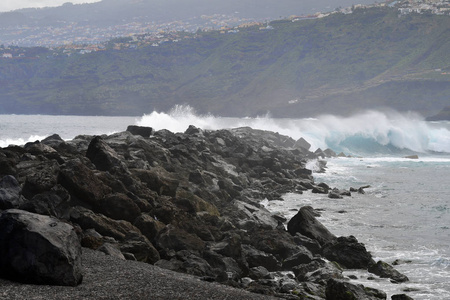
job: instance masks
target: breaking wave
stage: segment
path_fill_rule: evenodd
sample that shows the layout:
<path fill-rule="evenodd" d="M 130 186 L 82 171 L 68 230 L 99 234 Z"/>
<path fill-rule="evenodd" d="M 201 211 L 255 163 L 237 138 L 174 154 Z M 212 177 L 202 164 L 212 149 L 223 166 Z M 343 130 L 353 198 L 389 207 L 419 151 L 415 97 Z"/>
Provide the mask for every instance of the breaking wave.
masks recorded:
<path fill-rule="evenodd" d="M 381 154 L 398 153 L 404 151 L 410 151 L 422 153 L 429 152 L 441 152 L 450 153 L 450 122 L 426 122 L 420 115 L 413 113 L 383 112 L 377 111 L 367 111 L 348 117 L 342 117 L 330 115 L 323 115 L 316 118 L 302 119 L 275 119 L 268 114 L 264 116 L 253 118 L 227 118 L 210 115 L 198 115 L 192 107 L 177 105 L 169 113 L 153 112 L 144 116 L 137 121 L 137 125 L 152 127 L 157 130 L 166 129 L 175 132 L 184 132 L 190 124 L 200 128 L 213 130 L 248 126 L 256 129 L 269 130 L 298 139 L 302 137 L 312 145 L 311 150 L 331 148 L 335 151 L 342 151 L 349 154 Z"/>

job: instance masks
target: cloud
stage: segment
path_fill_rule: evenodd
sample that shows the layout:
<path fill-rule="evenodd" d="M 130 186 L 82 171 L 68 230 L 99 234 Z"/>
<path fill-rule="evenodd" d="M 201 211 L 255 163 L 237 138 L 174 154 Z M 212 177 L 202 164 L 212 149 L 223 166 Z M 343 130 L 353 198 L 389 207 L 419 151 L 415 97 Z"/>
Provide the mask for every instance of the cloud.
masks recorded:
<path fill-rule="evenodd" d="M 101 1 L 99 0 L 0 0 L 0 12 L 4 12 L 22 8 L 33 7 L 59 6 L 67 2 L 71 2 L 74 4 L 87 3 L 91 3 Z"/>

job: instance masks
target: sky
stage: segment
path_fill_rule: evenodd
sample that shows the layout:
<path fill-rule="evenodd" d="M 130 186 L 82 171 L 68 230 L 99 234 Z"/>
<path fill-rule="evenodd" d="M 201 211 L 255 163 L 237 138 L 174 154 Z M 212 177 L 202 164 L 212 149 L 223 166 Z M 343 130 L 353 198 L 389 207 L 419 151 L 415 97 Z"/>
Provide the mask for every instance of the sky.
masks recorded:
<path fill-rule="evenodd" d="M 70 2 L 74 4 L 89 3 L 97 2 L 101 0 L 0 0 L 0 12 L 4 12 L 18 9 L 23 8 L 38 7 L 59 6 L 67 2 Z"/>

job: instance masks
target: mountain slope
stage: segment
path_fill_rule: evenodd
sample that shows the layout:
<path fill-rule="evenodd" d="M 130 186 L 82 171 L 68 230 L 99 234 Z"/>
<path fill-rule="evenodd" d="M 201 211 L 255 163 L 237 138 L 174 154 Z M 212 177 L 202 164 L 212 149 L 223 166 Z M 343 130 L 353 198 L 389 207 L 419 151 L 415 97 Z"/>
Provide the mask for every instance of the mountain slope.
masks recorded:
<path fill-rule="evenodd" d="M 269 111 L 277 117 L 302 117 L 326 113 L 348 114 L 362 109 L 386 107 L 403 111 L 414 110 L 426 116 L 435 114 L 448 104 L 450 97 L 450 38 L 450 17 L 433 15 L 410 15 L 398 17 L 396 10 L 385 8 L 357 9 L 351 15 L 335 14 L 325 18 L 292 22 L 286 20 L 271 22 L 272 30 L 261 30 L 257 28 L 242 29 L 239 33 L 222 34 L 218 32 L 203 33 L 198 38 L 163 44 L 159 47 L 149 47 L 120 51 L 111 50 L 65 58 L 43 58 L 35 60 L 0 60 L 0 101 L 2 113 L 32 113 L 137 115 L 154 110 L 167 110 L 177 103 L 189 104 L 202 113 L 208 112 L 225 116 L 242 116 L 264 114 Z"/>

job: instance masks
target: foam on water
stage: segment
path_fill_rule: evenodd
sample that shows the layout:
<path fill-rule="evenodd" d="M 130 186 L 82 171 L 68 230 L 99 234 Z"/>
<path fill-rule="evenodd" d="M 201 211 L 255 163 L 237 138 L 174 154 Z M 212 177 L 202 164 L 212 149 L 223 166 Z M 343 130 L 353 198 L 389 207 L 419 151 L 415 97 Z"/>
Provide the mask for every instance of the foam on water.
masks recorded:
<path fill-rule="evenodd" d="M 450 203 L 447 196 L 450 192 L 450 187 L 447 182 L 450 175 L 450 154 L 435 156 L 424 156 L 414 160 L 397 157 L 336 158 L 328 161 L 327 173 L 314 173 L 315 182 L 323 181 L 331 186 L 346 189 L 363 185 L 369 185 L 364 196 L 353 192 L 351 197 L 338 200 L 328 198 L 327 195 L 314 194 L 307 192 L 301 195 L 289 194 L 284 196 L 284 201 L 264 201 L 263 204 L 271 211 L 286 215 L 288 219 L 295 215 L 300 207 L 309 205 L 323 212 L 319 219 L 334 235 L 355 235 L 359 241 L 364 243 L 376 260 L 381 260 L 391 263 L 398 259 L 407 262 L 396 266 L 397 270 L 409 277 L 410 281 L 397 285 L 390 284 L 388 280 L 367 280 L 374 275 L 362 271 L 350 270 L 345 273 L 358 276 L 356 282 L 385 291 L 389 295 L 406 293 L 414 299 L 431 300 L 450 299 L 450 248 L 448 244 L 450 237 Z"/>

